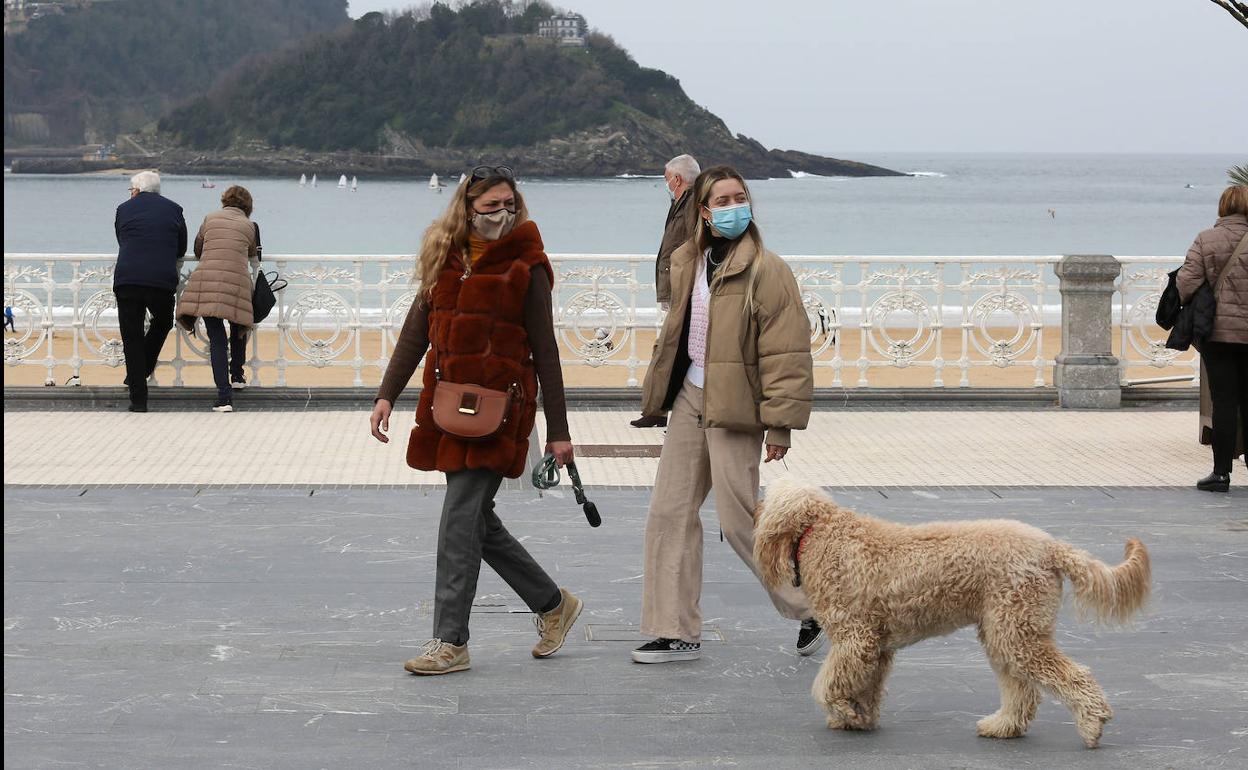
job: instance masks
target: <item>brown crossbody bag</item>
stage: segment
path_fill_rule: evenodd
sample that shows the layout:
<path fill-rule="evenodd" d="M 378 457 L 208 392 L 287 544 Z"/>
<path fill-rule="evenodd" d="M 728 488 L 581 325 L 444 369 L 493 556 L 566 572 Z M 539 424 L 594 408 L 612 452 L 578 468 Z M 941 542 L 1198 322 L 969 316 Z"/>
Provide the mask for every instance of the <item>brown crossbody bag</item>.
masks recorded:
<path fill-rule="evenodd" d="M 484 441 L 495 437 L 509 421 L 515 400 L 521 393 L 520 385 L 513 383 L 507 391 L 493 390 L 480 385 L 465 383 L 455 383 L 444 380 L 440 365 L 440 352 L 435 349 L 435 383 L 432 404 L 432 417 L 437 428 L 444 433 L 468 441 Z"/>

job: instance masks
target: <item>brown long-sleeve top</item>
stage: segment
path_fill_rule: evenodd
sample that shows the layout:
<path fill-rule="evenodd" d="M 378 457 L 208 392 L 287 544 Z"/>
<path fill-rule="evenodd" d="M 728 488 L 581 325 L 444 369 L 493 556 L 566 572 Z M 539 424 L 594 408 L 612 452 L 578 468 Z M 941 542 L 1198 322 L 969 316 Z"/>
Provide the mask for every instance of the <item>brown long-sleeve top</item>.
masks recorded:
<path fill-rule="evenodd" d="M 554 335 L 551 282 L 545 270 L 536 269 L 531 272 L 530 284 L 525 297 L 524 322 L 540 386 L 542 404 L 547 426 L 546 441 L 570 441 L 564 387 L 557 343 Z M 409 382 L 428 348 L 428 306 L 418 299 L 407 315 L 393 354 L 382 380 L 377 396 L 393 404 Z"/>

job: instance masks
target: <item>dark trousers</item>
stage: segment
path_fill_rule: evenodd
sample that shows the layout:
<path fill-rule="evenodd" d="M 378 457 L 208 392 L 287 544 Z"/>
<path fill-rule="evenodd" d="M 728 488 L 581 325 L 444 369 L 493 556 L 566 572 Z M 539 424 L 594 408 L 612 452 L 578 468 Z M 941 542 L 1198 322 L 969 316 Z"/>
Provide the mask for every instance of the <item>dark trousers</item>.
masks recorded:
<path fill-rule="evenodd" d="M 520 597 L 533 612 L 540 612 L 559 598 L 559 588 L 519 542 L 507 530 L 494 511 L 494 499 L 503 477 L 489 470 L 472 469 L 446 474 L 447 485 L 439 531 L 437 558 L 433 636 L 449 643 L 466 644 L 469 637 L 469 618 L 483 559 Z"/>
<path fill-rule="evenodd" d="M 1239 343 L 1207 342 L 1200 351 L 1206 368 L 1212 407 L 1214 473 L 1230 474 L 1236 448 L 1237 430 L 1242 428 L 1246 440 L 1248 440 L 1248 344 Z"/>
<path fill-rule="evenodd" d="M 213 372 L 214 382 L 218 391 L 218 400 L 228 402 L 232 401 L 232 390 L 231 379 L 242 382 L 244 378 L 244 366 L 246 359 L 246 335 L 247 327 L 230 322 L 228 336 L 225 327 L 226 321 L 220 318 L 204 317 L 204 322 L 210 345 L 210 360 Z"/>
<path fill-rule="evenodd" d="M 118 309 L 119 328 L 122 341 L 126 370 L 126 377 L 131 403 L 146 404 L 148 396 L 147 380 L 154 371 L 162 348 L 172 327 L 175 302 L 173 291 L 151 287 L 122 285 L 114 288 Z M 145 331 L 144 326 L 146 317 L 150 312 L 151 322 Z"/>

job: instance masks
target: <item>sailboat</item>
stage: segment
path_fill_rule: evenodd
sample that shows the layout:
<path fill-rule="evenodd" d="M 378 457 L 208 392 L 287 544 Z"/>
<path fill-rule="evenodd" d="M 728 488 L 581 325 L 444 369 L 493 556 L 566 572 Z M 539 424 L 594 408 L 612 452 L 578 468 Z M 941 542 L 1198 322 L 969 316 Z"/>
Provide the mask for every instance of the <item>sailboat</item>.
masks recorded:
<path fill-rule="evenodd" d="M 208 189 L 215 188 L 215 184 L 211 182 L 210 178 L 205 178 L 201 184 L 201 188 Z"/>
<path fill-rule="evenodd" d="M 317 175 L 314 173 L 311 179 L 310 186 L 314 188 L 317 186 Z"/>
<path fill-rule="evenodd" d="M 431 177 L 429 183 L 429 188 L 433 190 L 440 190 L 440 184 L 438 176 L 435 172 Z"/>
<path fill-rule="evenodd" d="M 463 183 L 466 179 L 466 174 L 462 173 L 461 174 L 459 178 L 459 184 L 463 184 Z"/>
<path fill-rule="evenodd" d="M 345 189 L 348 185 L 347 177 L 344 173 L 342 176 L 341 174 L 337 187 Z"/>
<path fill-rule="evenodd" d="M 299 181 L 299 185 L 302 186 L 306 186 L 307 182 L 307 178 L 306 174 L 301 174 L 300 180 Z"/>
<path fill-rule="evenodd" d="M 350 188 L 352 192 L 358 191 L 358 177 L 353 176 L 351 181 Z"/>

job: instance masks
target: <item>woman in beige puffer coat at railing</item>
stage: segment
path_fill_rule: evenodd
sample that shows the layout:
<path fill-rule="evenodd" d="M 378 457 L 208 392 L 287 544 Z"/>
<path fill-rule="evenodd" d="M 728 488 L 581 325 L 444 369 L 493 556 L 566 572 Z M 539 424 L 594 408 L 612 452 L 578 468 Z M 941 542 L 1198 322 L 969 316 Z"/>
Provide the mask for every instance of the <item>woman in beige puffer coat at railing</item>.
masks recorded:
<path fill-rule="evenodd" d="M 234 386 L 242 384 L 247 331 L 254 325 L 252 267 L 258 267 L 257 230 L 249 218 L 254 205 L 250 192 L 241 186 L 231 186 L 221 195 L 222 208 L 206 216 L 195 239 L 194 249 L 199 265 L 189 278 L 178 303 L 177 314 L 178 323 L 189 331 L 193 330 L 196 318 L 203 318 L 210 345 L 210 359 L 218 395 L 212 410 L 219 412 L 233 412 L 232 397 Z M 227 320 L 230 326 L 228 336 L 224 325 Z"/>
<path fill-rule="evenodd" d="M 1214 467 L 1211 474 L 1197 482 L 1197 488 L 1207 491 L 1228 492 L 1233 459 L 1243 452 L 1243 442 L 1248 436 L 1248 239 L 1248 185 L 1227 187 L 1219 201 L 1219 217 L 1214 227 L 1199 233 L 1175 279 L 1181 298 L 1186 304 L 1204 283 L 1215 288 L 1216 312 L 1211 336 L 1200 346 L 1204 376 L 1202 383 L 1202 423 L 1206 412 L 1203 389 L 1207 385 L 1212 407 L 1212 440 Z"/>

